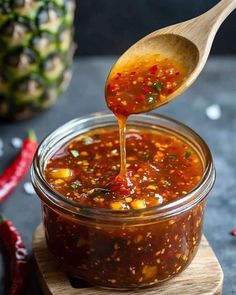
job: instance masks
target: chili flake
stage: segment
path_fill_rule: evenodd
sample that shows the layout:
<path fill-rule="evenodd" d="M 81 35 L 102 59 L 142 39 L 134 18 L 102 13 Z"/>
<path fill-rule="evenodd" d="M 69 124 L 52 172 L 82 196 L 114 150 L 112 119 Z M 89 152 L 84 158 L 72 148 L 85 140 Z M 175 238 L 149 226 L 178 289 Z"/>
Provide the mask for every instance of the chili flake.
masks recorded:
<path fill-rule="evenodd" d="M 106 99 L 108 107 L 117 115 L 128 116 L 132 114 L 140 113 L 149 111 L 157 107 L 168 100 L 168 96 L 174 92 L 183 82 L 186 70 L 180 65 L 174 61 L 171 61 L 165 58 L 161 58 L 157 56 L 150 56 L 145 62 L 142 60 L 129 63 L 119 69 L 118 70 L 120 74 L 118 81 L 117 78 L 118 72 L 111 72 L 106 88 Z M 156 64 L 153 65 L 153 60 L 157 60 Z"/>

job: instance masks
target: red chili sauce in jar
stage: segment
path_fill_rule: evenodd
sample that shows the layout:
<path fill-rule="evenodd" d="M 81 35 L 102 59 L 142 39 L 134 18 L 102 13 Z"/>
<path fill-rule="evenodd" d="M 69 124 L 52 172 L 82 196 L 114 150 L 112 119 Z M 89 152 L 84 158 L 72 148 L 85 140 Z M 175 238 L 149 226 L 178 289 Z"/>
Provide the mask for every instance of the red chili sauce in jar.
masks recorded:
<path fill-rule="evenodd" d="M 115 210 L 136 210 L 159 206 L 181 198 L 188 193 L 197 185 L 203 174 L 203 164 L 197 152 L 186 142 L 170 133 L 129 125 L 126 131 L 126 120 L 129 115 L 147 111 L 163 103 L 174 90 L 178 88 L 184 79 L 184 70 L 168 60 L 157 57 L 153 57 L 148 60 L 129 65 L 117 73 L 112 74 L 106 86 L 106 98 L 108 106 L 118 118 L 120 130 L 115 127 L 97 128 L 80 135 L 63 146 L 49 159 L 45 168 L 45 177 L 47 181 L 54 189 L 65 197 L 88 207 Z M 201 239 L 202 221 L 204 202 L 201 202 L 189 211 L 155 222 L 146 222 L 137 226 L 124 224 L 120 227 L 109 225 L 104 226 L 75 221 L 45 206 L 44 215 L 47 241 L 50 249 L 68 272 L 86 280 L 92 284 L 114 288 L 133 288 L 150 285 L 170 278 L 180 272 L 190 263 L 196 252 Z"/>
<path fill-rule="evenodd" d="M 198 156 L 190 146 L 174 136 L 160 132 L 151 131 L 147 129 L 140 129 L 136 127 L 128 128 L 126 136 L 127 172 L 130 181 L 132 184 L 129 188 L 117 187 L 110 190 L 110 184 L 117 176 L 120 170 L 119 134 L 116 127 L 95 129 L 79 136 L 60 149 L 48 162 L 45 171 L 45 175 L 48 182 L 59 192 L 66 197 L 90 207 L 111 209 L 118 210 L 141 209 L 167 203 L 181 197 L 191 191 L 201 178 L 202 172 L 202 164 Z"/>

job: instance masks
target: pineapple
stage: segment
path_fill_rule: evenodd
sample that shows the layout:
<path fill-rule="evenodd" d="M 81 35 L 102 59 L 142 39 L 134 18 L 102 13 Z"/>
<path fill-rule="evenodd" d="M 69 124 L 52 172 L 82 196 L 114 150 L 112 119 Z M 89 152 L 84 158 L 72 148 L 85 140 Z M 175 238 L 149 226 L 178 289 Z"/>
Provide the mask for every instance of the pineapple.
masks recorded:
<path fill-rule="evenodd" d="M 55 102 L 58 96 L 67 86 L 71 77 L 72 54 L 73 48 L 73 36 L 74 0 L 0 0 L 0 118 L 19 119 L 25 118 L 36 112 L 49 107 Z"/>

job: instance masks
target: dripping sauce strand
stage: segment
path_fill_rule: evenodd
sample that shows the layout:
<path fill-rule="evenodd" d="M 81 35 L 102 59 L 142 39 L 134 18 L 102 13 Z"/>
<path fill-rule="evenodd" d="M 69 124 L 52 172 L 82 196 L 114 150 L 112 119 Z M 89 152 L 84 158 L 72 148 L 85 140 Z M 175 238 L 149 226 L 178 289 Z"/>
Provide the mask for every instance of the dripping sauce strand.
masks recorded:
<path fill-rule="evenodd" d="M 113 74 L 109 77 L 106 87 L 106 100 L 108 106 L 117 118 L 119 129 L 120 151 L 120 171 L 117 177 L 108 185 L 109 189 L 116 192 L 118 191 L 127 194 L 131 193 L 131 188 L 134 187 L 127 173 L 126 152 L 126 125 L 128 117 L 133 114 L 148 112 L 168 101 L 168 97 L 181 85 L 184 79 L 186 73 L 182 66 L 176 64 L 168 59 L 160 59 L 160 57 L 152 56 L 144 63 L 142 62 L 128 65 L 125 69 Z"/>
<path fill-rule="evenodd" d="M 119 131 L 120 151 L 120 169 L 119 173 L 115 178 L 113 181 L 108 184 L 108 187 L 111 191 L 120 193 L 124 195 L 129 195 L 134 187 L 134 184 L 132 183 L 130 178 L 127 172 L 127 168 L 126 147 L 126 125 L 128 117 L 126 116 L 116 115 L 117 121 L 118 121 Z"/>
<path fill-rule="evenodd" d="M 118 123 L 119 129 L 120 150 L 120 171 L 119 175 L 121 179 L 125 177 L 126 178 L 127 178 L 127 174 L 126 159 L 126 129 L 127 117 L 121 116 L 117 116 Z"/>

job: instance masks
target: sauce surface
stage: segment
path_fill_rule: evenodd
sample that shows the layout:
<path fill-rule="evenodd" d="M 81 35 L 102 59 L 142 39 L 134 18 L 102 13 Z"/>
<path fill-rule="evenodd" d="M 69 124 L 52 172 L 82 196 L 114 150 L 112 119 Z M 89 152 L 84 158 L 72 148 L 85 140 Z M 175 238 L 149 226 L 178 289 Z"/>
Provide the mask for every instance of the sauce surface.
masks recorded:
<path fill-rule="evenodd" d="M 103 128 L 95 129 L 79 136 L 61 148 L 48 162 L 45 171 L 45 175 L 48 182 L 58 191 L 63 195 L 82 204 L 93 207 L 118 210 L 139 209 L 164 204 L 179 198 L 191 191 L 201 178 L 203 168 L 200 160 L 196 152 L 186 143 L 172 135 L 158 131 L 147 129 L 140 129 L 136 127 L 129 126 L 126 136 L 127 170 L 128 178 L 131 184 L 127 186 L 116 180 L 120 170 L 119 134 L 116 126 L 108 128 Z"/>
<path fill-rule="evenodd" d="M 140 113 L 147 112 L 159 106 L 167 101 L 169 96 L 183 83 L 186 75 L 186 70 L 180 65 L 175 62 L 158 55 L 143 58 L 134 62 L 130 62 L 123 67 L 118 70 L 120 71 L 111 72 L 106 85 L 105 93 L 107 105 L 116 116 L 127 117 L 130 115 Z"/>

